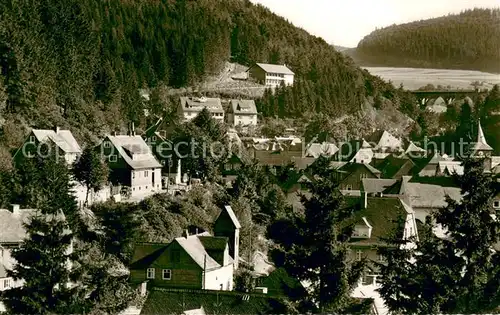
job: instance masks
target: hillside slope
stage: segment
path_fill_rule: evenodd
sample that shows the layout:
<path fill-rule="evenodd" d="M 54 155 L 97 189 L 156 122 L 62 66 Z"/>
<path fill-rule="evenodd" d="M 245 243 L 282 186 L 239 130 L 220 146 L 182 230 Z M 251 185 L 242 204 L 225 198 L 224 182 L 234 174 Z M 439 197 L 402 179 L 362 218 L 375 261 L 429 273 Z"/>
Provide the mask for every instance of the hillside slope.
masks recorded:
<path fill-rule="evenodd" d="M 500 9 L 473 9 L 458 14 L 404 24 L 391 26 L 379 29 L 364 37 L 359 43 L 356 49 L 344 51 L 349 55 L 359 64 L 365 66 L 385 66 L 458 69 L 477 70 L 500 73 Z"/>
<path fill-rule="evenodd" d="M 254 62 L 287 63 L 296 74 L 296 85 L 288 90 L 287 103 L 276 105 L 276 113 L 284 117 L 298 117 L 307 112 L 321 112 L 334 116 L 357 111 L 367 98 L 376 94 L 393 95 L 391 86 L 355 66 L 351 59 L 341 54 L 323 40 L 311 35 L 261 6 L 254 5 L 247 0 L 153 0 L 149 1 L 137 0 L 72 0 L 58 1 L 7 0 L 0 3 L 0 119 L 0 145 L 12 148 L 19 144 L 29 127 L 51 128 L 55 125 L 72 128 L 78 140 L 87 141 L 93 137 L 122 128 L 133 120 L 140 129 L 148 123 L 143 113 L 146 107 L 152 113 L 161 114 L 161 106 L 153 106 L 141 99 L 138 89 L 159 86 L 181 87 L 195 85 L 209 76 L 219 73 L 229 60 L 248 66 Z"/>

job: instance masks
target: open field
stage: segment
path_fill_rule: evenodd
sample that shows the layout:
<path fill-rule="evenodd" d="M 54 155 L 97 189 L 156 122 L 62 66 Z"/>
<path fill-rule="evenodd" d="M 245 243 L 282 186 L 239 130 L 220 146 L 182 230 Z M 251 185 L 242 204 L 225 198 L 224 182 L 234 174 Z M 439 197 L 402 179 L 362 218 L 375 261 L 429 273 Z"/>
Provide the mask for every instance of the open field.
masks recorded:
<path fill-rule="evenodd" d="M 469 89 L 473 88 L 470 84 L 475 81 L 484 82 L 482 88 L 491 89 L 494 84 L 500 84 L 500 74 L 494 74 L 477 71 L 465 70 L 432 69 L 418 68 L 404 68 L 382 67 L 363 67 L 374 75 L 379 76 L 385 80 L 391 80 L 397 88 L 403 82 L 404 88 L 412 90 L 417 89 L 428 84 L 447 86 L 460 89 Z"/>

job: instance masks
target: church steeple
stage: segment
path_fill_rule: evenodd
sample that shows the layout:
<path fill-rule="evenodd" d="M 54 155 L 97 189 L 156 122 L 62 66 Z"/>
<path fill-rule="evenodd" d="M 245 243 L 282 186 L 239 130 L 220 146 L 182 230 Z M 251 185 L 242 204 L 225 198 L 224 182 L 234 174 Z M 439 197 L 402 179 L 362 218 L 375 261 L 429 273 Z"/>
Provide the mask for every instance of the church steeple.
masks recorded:
<path fill-rule="evenodd" d="M 481 152 L 484 154 L 487 151 L 493 151 L 493 148 L 487 144 L 486 139 L 480 123 L 480 120 L 478 123 L 478 131 L 477 142 L 475 142 L 473 146 L 473 150 L 472 150 L 475 154 Z"/>

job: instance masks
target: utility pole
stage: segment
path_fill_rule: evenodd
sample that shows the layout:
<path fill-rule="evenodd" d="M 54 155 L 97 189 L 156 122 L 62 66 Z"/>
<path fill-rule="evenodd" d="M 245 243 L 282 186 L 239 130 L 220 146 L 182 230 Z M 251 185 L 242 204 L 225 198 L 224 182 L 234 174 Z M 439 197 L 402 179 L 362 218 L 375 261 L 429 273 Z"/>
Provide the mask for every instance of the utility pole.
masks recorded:
<path fill-rule="evenodd" d="M 170 177 L 171 168 L 173 163 L 171 158 L 169 158 L 168 161 L 168 169 L 167 184 L 166 191 L 167 189 L 167 194 L 169 193 L 169 189 Z"/>

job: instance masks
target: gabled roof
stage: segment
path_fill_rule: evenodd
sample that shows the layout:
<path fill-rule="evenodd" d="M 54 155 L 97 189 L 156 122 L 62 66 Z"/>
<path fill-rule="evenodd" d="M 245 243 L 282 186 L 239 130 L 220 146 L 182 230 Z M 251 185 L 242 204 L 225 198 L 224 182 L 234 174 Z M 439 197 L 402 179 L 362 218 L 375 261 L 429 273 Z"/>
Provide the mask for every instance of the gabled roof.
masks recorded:
<path fill-rule="evenodd" d="M 340 161 L 344 161 L 349 162 L 356 156 L 359 151 L 363 150 L 372 149 L 371 145 L 366 141 L 366 140 L 363 139 L 359 140 L 350 140 L 352 141 L 342 143 L 339 150 L 335 155 L 335 160 Z"/>
<path fill-rule="evenodd" d="M 410 175 L 414 171 L 416 167 L 414 162 L 410 159 L 406 157 L 396 157 L 392 155 L 386 157 L 382 162 L 377 165 L 377 167 L 382 173 L 384 178 L 398 178 L 405 175 Z"/>
<path fill-rule="evenodd" d="M 232 222 L 235 228 L 239 229 L 241 226 L 231 206 L 227 205 L 221 210 L 221 211 L 217 219 L 215 220 L 217 221 L 223 213 L 229 214 L 228 215 Z"/>
<path fill-rule="evenodd" d="M 174 240 L 186 251 L 186 252 L 196 263 L 199 266 L 204 270 L 206 269 L 209 270 L 220 268 L 221 266 L 218 262 L 209 255 L 205 247 L 197 235 L 194 235 L 186 237 L 179 237 Z"/>
<path fill-rule="evenodd" d="M 366 139 L 369 141 L 375 143 L 377 148 L 383 148 L 398 149 L 402 147 L 402 141 L 391 134 L 385 130 L 378 130 L 373 133 L 370 138 Z"/>
<path fill-rule="evenodd" d="M 306 149 L 306 156 L 310 157 L 317 158 L 322 155 L 325 156 L 332 156 L 338 151 L 339 151 L 338 147 L 333 143 L 324 142 L 322 143 L 313 143 L 309 145 Z"/>
<path fill-rule="evenodd" d="M 255 66 L 257 66 L 264 70 L 265 72 L 269 73 L 288 74 L 293 75 L 294 73 L 285 65 L 270 64 L 260 63 L 256 63 Z"/>
<path fill-rule="evenodd" d="M 215 237 L 205 232 L 201 234 L 184 237 L 178 237 L 172 242 L 177 242 L 182 249 L 192 258 L 199 267 L 203 269 L 206 267 L 207 270 L 216 269 L 222 267 L 208 254 L 207 250 L 224 251 L 227 245 L 228 238 L 224 237 Z M 131 265 L 130 266 L 131 269 L 144 269 L 148 267 L 158 259 L 167 249 L 172 243 L 167 244 L 161 243 L 137 243 L 134 248 L 134 252 Z"/>
<path fill-rule="evenodd" d="M 201 98 L 193 97 L 180 97 L 181 106 L 183 111 L 187 111 L 198 112 L 202 111 L 205 107 L 209 112 L 220 112 L 224 113 L 223 107 L 220 98 L 213 98 L 199 97 Z"/>
<path fill-rule="evenodd" d="M 441 161 L 438 163 L 438 167 L 441 173 L 449 175 L 451 175 L 455 173 L 459 175 L 463 175 L 464 171 L 464 167 L 460 161 Z"/>
<path fill-rule="evenodd" d="M 373 179 L 365 178 L 363 179 L 362 180 L 362 190 L 368 194 L 373 193 L 382 193 L 388 188 L 395 184 L 398 181 L 395 179 Z"/>
<path fill-rule="evenodd" d="M 117 150 L 120 155 L 129 166 L 133 169 L 160 168 L 163 166 L 156 160 L 151 150 L 144 140 L 139 136 L 120 135 L 118 136 L 108 136 L 106 137 L 113 145 Z M 133 157 L 136 155 L 136 158 Z"/>
<path fill-rule="evenodd" d="M 411 140 L 405 152 L 407 154 L 411 152 L 427 153 L 426 152 L 426 150 L 414 144 Z"/>
<path fill-rule="evenodd" d="M 36 209 L 20 209 L 18 213 L 14 213 L 11 211 L 4 209 L 0 209 L 0 243 L 21 243 L 27 236 L 26 229 L 24 228 L 24 224 L 29 222 L 31 216 L 36 213 Z"/>
<path fill-rule="evenodd" d="M 163 254 L 170 244 L 158 243 L 136 243 L 134 247 L 134 251 L 130 267 L 132 269 L 144 269 L 148 267 L 157 259 Z"/>
<path fill-rule="evenodd" d="M 338 169 L 340 170 L 338 171 L 344 172 L 349 174 L 354 172 L 356 170 L 361 167 L 363 167 L 370 171 L 372 174 L 377 176 L 381 174 L 381 172 L 370 165 L 365 163 L 364 164 L 358 163 L 348 163 Z"/>
<path fill-rule="evenodd" d="M 437 185 L 408 182 L 403 182 L 401 189 L 400 194 L 407 196 L 412 207 L 429 208 L 438 208 L 445 207 L 447 204 L 445 200 L 445 196 L 448 195 L 455 201 L 460 201 L 462 197 L 460 188 L 454 187 L 445 187 Z"/>
<path fill-rule="evenodd" d="M 81 153 L 82 151 L 79 145 L 76 140 L 73 136 L 70 130 L 59 130 L 57 131 L 51 130 L 33 129 L 32 132 L 35 136 L 40 142 L 51 141 L 54 143 L 62 150 L 66 153 Z"/>
<path fill-rule="evenodd" d="M 210 236 L 206 235 L 208 236 L 198 236 L 199 239 L 205 248 L 208 250 L 224 251 L 226 249 L 228 242 L 228 238 L 226 237 L 220 237 Z"/>
<path fill-rule="evenodd" d="M 399 198 L 387 197 L 367 197 L 367 207 L 363 208 L 362 204 L 364 201 L 359 197 L 345 197 L 347 204 L 353 205 L 357 205 L 357 209 L 354 212 L 354 217 L 349 221 L 353 224 L 364 224 L 364 219 L 372 226 L 371 237 L 365 239 L 361 238 L 351 239 L 350 242 L 353 245 L 363 245 L 367 246 L 372 245 L 384 245 L 384 238 L 388 237 L 397 225 L 398 218 L 401 217 L 405 220 L 408 211 Z M 401 236 L 403 236 L 403 231 L 401 231 Z"/>
<path fill-rule="evenodd" d="M 234 114 L 243 115 L 255 115 L 258 113 L 256 108 L 255 101 L 253 100 L 231 100 L 231 109 Z"/>

